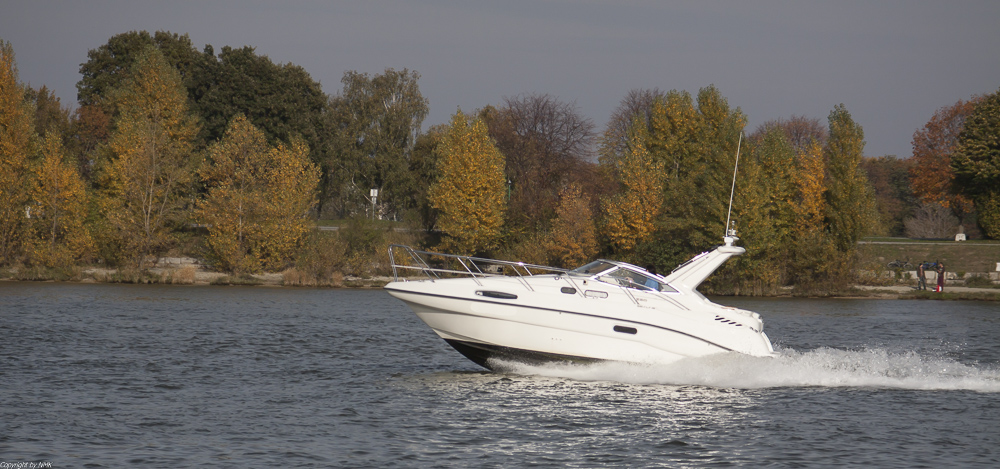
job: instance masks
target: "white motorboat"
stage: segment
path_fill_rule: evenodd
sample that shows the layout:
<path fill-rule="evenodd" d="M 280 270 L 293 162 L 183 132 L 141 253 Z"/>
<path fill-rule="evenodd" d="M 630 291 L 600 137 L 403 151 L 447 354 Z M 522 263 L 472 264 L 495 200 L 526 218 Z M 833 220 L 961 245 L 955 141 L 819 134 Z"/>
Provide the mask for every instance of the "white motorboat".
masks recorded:
<path fill-rule="evenodd" d="M 384 287 L 390 294 L 406 303 L 432 330 L 463 355 L 487 369 L 495 370 L 512 361 L 529 363 L 614 361 L 657 364 L 674 362 L 683 358 L 735 352 L 755 356 L 772 356 L 774 352 L 758 313 L 712 303 L 695 288 L 730 257 L 746 251 L 734 245 L 735 235 L 725 236 L 724 244 L 691 259 L 664 277 L 627 263 L 600 259 L 573 270 L 413 250 L 408 246 L 394 245 L 389 248 L 395 280 Z M 408 271 L 419 276 L 404 276 Z"/>

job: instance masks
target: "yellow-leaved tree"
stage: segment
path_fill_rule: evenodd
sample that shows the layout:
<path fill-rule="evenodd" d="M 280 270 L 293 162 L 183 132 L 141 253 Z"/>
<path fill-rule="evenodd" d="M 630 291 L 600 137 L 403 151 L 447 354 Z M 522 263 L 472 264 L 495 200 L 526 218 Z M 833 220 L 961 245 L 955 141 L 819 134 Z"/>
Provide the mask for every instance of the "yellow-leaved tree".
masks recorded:
<path fill-rule="evenodd" d="M 794 225 L 797 236 L 802 236 L 823 231 L 825 227 L 824 217 L 826 212 L 825 191 L 825 174 L 826 168 L 821 145 L 814 140 L 797 155 L 797 190 L 798 194 L 797 201 L 793 206 L 798 221 Z"/>
<path fill-rule="evenodd" d="M 187 109 L 187 94 L 176 69 L 170 66 L 160 51 L 150 45 L 138 56 L 123 87 L 112 94 L 118 113 L 109 143 L 112 158 L 106 164 L 100 177 L 101 191 L 99 205 L 109 228 L 104 234 L 114 239 L 126 263 L 140 268 L 173 242 L 172 223 L 181 221 L 192 172 L 191 164 L 192 142 L 197 132 L 197 125 Z"/>
<path fill-rule="evenodd" d="M 33 264 L 54 267 L 71 265 L 87 256 L 93 250 L 94 246 L 89 230 L 85 223 L 88 211 L 88 195 L 76 165 L 68 161 L 59 135 L 50 132 L 46 135 L 42 150 L 42 160 L 36 169 L 31 191 L 32 206 L 31 217 L 31 232 L 27 242 L 29 259 Z"/>
<path fill-rule="evenodd" d="M 797 156 L 796 194 L 794 208 L 796 222 L 793 228 L 794 236 L 789 250 L 788 265 L 789 270 L 788 283 L 795 285 L 797 291 L 811 292 L 812 290 L 823 291 L 841 286 L 851 265 L 842 253 L 838 252 L 825 217 L 829 210 L 827 203 L 827 165 L 821 144 L 814 140 L 800 151 Z"/>
<path fill-rule="evenodd" d="M 646 147 L 647 133 L 644 125 L 634 124 L 630 132 L 628 148 L 619 163 L 622 191 L 603 201 L 604 221 L 605 226 L 604 233 L 611 245 L 620 255 L 629 258 L 637 244 L 652 234 L 656 227 L 656 220 L 662 209 L 665 172 L 663 161 L 652 156 Z"/>
<path fill-rule="evenodd" d="M 479 118 L 471 119 L 459 110 L 453 117 L 438 147 L 438 179 L 429 192 L 429 199 L 432 205 L 440 214 L 437 221 L 438 227 L 445 234 L 440 249 L 461 254 L 474 254 L 498 248 L 507 202 L 505 195 L 504 158 L 488 134 L 487 127 Z"/>
<path fill-rule="evenodd" d="M 582 194 L 582 189 L 578 184 L 572 183 L 561 191 L 559 204 L 556 210 L 556 217 L 549 237 L 548 252 L 550 258 L 555 265 L 570 268 L 579 266 L 591 260 L 598 250 L 594 222 L 589 202 Z"/>
<path fill-rule="evenodd" d="M 0 40 L 0 265 L 8 264 L 19 260 L 23 253 L 26 217 L 26 213 L 29 203 L 29 158 L 34 152 L 33 127 L 34 111 L 30 103 L 25 97 L 26 89 L 19 81 L 13 49 L 9 42 Z"/>
<path fill-rule="evenodd" d="M 308 212 L 316 205 L 320 171 L 309 159 L 307 146 L 302 140 L 295 140 L 288 146 L 280 143 L 276 148 L 268 145 L 265 134 L 241 115 L 231 121 L 223 139 L 208 148 L 209 162 L 198 171 L 207 191 L 205 198 L 198 203 L 196 216 L 200 222 L 208 226 L 209 235 L 206 242 L 211 258 L 219 269 L 239 274 L 281 269 L 289 262 L 312 227 Z"/>

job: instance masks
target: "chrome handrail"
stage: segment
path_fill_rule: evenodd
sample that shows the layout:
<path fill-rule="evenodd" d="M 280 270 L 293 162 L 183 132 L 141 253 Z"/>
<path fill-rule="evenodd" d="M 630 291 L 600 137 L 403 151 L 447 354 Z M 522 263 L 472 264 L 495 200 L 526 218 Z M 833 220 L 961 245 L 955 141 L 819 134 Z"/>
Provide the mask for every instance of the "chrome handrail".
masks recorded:
<path fill-rule="evenodd" d="M 531 270 L 553 273 L 565 274 L 570 270 L 566 269 L 517 262 L 483 258 L 478 257 L 416 250 L 409 246 L 397 244 L 390 244 L 388 248 L 390 260 L 392 265 L 394 281 L 400 281 L 400 270 L 415 270 L 425 275 L 430 281 L 440 280 L 442 274 L 469 276 L 481 286 L 479 278 L 488 277 L 516 277 L 527 289 L 534 291 L 525 278 L 535 275 Z M 464 270 L 432 267 L 426 258 L 437 257 L 456 260 Z M 514 275 L 508 275 L 504 273 L 493 273 L 483 270 L 479 265 L 492 265 L 508 267 Z M 406 252 L 415 265 L 397 263 L 394 249 L 400 249 Z"/>

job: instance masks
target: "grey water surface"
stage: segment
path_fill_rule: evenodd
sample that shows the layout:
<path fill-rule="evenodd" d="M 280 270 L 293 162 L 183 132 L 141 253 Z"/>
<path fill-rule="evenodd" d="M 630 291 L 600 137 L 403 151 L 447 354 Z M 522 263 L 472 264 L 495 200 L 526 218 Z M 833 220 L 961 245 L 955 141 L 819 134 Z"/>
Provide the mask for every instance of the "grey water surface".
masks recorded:
<path fill-rule="evenodd" d="M 496 374 L 479 369 L 440 340 L 401 303 L 380 290 L 294 289 L 290 288 L 0 283 L 0 463 L 36 462 L 58 467 L 708 467 L 995 467 L 1000 466 L 1000 304 L 984 302 L 719 298 L 715 301 L 761 312 L 767 333 L 782 354 L 773 359 L 723 355 L 660 366 L 605 364 L 582 367 L 520 367 L 516 373 Z"/>

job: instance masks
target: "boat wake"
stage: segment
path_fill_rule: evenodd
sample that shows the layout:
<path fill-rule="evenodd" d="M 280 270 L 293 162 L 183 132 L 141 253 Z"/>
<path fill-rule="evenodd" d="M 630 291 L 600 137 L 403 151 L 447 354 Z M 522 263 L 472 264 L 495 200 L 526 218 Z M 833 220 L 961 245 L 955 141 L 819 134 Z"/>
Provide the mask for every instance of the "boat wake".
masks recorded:
<path fill-rule="evenodd" d="M 507 362 L 500 364 L 510 373 L 565 378 L 586 381 L 610 381 L 637 384 L 695 385 L 708 387 L 749 389 L 781 387 L 858 387 L 926 390 L 965 390 L 981 392 L 1000 392 L 1000 367 L 994 365 L 964 364 L 948 357 L 927 357 L 911 351 L 897 352 L 880 349 L 844 350 L 829 348 L 800 352 L 790 349 L 781 349 L 778 356 L 773 358 L 754 357 L 741 354 L 728 354 L 688 359 L 665 365 L 649 365 L 607 362 L 587 365 L 550 365 L 536 366 Z"/>

